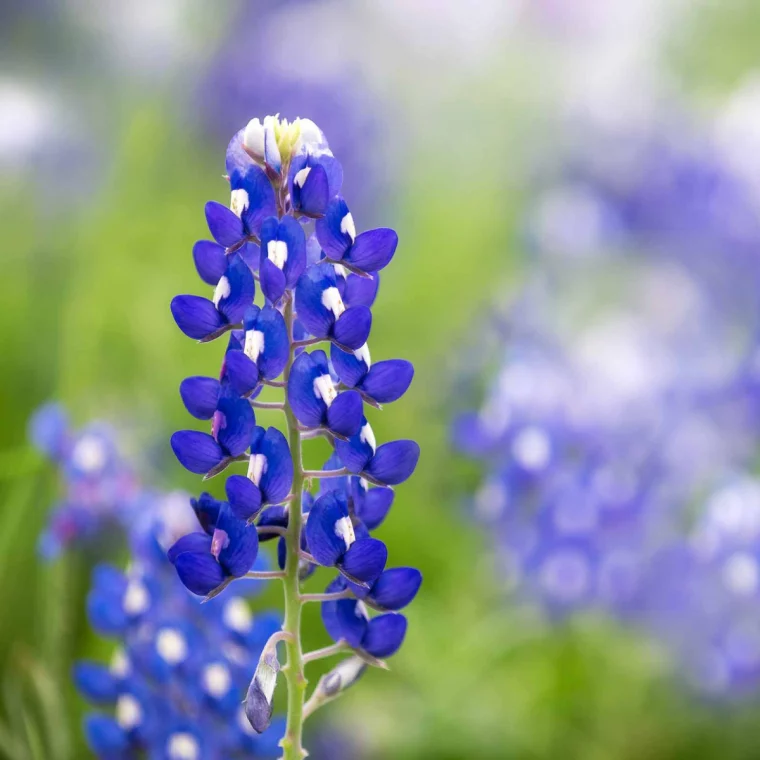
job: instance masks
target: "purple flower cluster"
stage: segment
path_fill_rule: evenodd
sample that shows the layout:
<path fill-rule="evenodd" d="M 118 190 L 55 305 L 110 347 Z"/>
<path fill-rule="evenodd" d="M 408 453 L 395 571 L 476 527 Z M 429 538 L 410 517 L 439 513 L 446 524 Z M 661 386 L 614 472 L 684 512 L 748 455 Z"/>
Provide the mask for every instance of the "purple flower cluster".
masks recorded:
<path fill-rule="evenodd" d="M 210 433 L 184 429 L 172 435 L 172 448 L 183 467 L 208 478 L 239 462 L 247 464 L 247 474 L 235 474 L 226 479 L 224 502 L 203 494 L 194 504 L 204 531 L 184 536 L 168 552 L 181 580 L 195 594 L 214 597 L 232 580 L 247 575 L 257 558 L 260 541 L 279 536 L 279 560 L 284 571 L 299 562 L 301 579 L 323 565 L 340 573 L 329 589 L 344 598 L 325 601 L 324 616 L 329 634 L 369 658 L 387 657 L 399 649 L 406 631 L 406 618 L 397 612 L 415 596 L 422 578 L 415 568 L 386 569 L 387 547 L 369 534 L 383 521 L 393 501 L 393 486 L 404 482 L 416 468 L 420 447 L 412 440 L 399 440 L 378 445 L 363 409 L 398 400 L 412 383 L 413 367 L 405 360 L 371 361 L 368 343 L 379 275 L 395 255 L 398 239 L 391 228 L 357 232 L 351 212 L 341 193 L 343 171 L 318 126 L 304 118 L 292 123 L 270 116 L 252 121 L 232 137 L 225 160 L 231 191 L 230 208 L 211 200 L 205 207 L 211 239 L 197 242 L 192 252 L 200 278 L 214 289 L 212 299 L 191 295 L 177 296 L 170 305 L 177 324 L 186 335 L 202 342 L 229 335 L 219 378 L 189 377 L 179 387 L 184 405 L 195 418 L 211 421 Z M 322 471 L 304 471 L 301 459 L 301 442 L 318 436 L 326 438 L 335 450 Z M 275 428 L 256 425 L 256 409 L 275 409 L 285 412 L 288 437 Z M 276 657 L 268 654 L 260 663 L 265 685 L 264 713 L 272 698 Z M 286 397 L 283 402 L 262 400 L 263 391 L 280 388 Z M 248 705 L 260 698 L 257 671 Z M 249 711 L 249 718 L 256 729 L 268 721 Z M 285 540 L 292 523 L 298 531 L 293 545 Z M 313 480 L 322 482 L 315 499 L 308 489 Z M 370 619 L 364 603 L 383 613 Z M 298 521 L 291 521 L 292 509 L 299 509 Z M 264 303 L 253 303 L 258 289 Z M 326 343 L 329 354 L 316 345 Z"/>
<path fill-rule="evenodd" d="M 32 444 L 59 466 L 64 482 L 64 493 L 58 506 L 53 510 L 48 527 L 40 539 L 40 553 L 47 559 L 53 559 L 64 549 L 74 544 L 82 545 L 101 539 L 109 528 L 124 529 L 138 512 L 143 493 L 135 474 L 118 451 L 114 430 L 103 424 L 91 424 L 78 431 L 72 429 L 65 411 L 57 404 L 49 404 L 40 408 L 30 420 L 29 433 Z"/>
<path fill-rule="evenodd" d="M 85 736 L 95 756 L 110 759 L 147 756 L 172 760 L 242 757 L 277 757 L 281 721 L 262 737 L 254 733 L 241 706 L 250 675 L 269 636 L 280 627 L 280 620 L 271 613 L 253 614 L 248 598 L 258 590 L 259 581 L 249 581 L 238 589 L 244 594 L 230 595 L 201 606 L 180 582 L 165 550 L 183 536 L 197 529 L 206 516 L 203 507 L 183 493 L 160 493 L 144 488 L 119 452 L 116 433 L 104 425 L 90 425 L 74 433 L 62 408 L 49 404 L 38 411 L 30 425 L 31 439 L 55 461 L 66 485 L 66 501 L 56 512 L 43 540 L 43 547 L 67 545 L 86 537 L 101 546 L 105 524 L 114 527 L 114 547 L 129 546 L 130 562 L 126 572 L 111 564 L 96 565 L 86 607 L 91 626 L 97 633 L 118 641 L 111 664 L 83 660 L 74 667 L 74 683 L 85 698 L 99 709 L 85 717 Z M 261 557 L 256 569 L 266 573 Z"/>
<path fill-rule="evenodd" d="M 474 512 L 496 539 L 495 561 L 520 596 L 536 601 L 554 618 L 592 607 L 640 625 L 666 643 L 696 685 L 713 693 L 742 692 L 760 685 L 760 534 L 758 486 L 751 473 L 757 447 L 760 353 L 756 292 L 760 230 L 749 211 L 756 204 L 749 187 L 709 150 L 689 150 L 681 133 L 658 132 L 640 143 L 620 137 L 625 153 L 600 162 L 592 152 L 573 154 L 561 184 L 545 194 L 531 219 L 531 239 L 538 244 L 537 271 L 508 320 L 502 365 L 480 411 L 461 415 L 453 428 L 458 448 L 484 461 L 488 473 L 473 501 Z"/>
<path fill-rule="evenodd" d="M 233 594 L 200 607 L 192 595 L 183 587 L 154 536 L 144 534 L 140 555 L 134 555 L 126 573 L 108 564 L 96 567 L 87 605 L 91 626 L 102 635 L 117 639 L 118 645 L 110 664 L 83 660 L 75 666 L 74 677 L 78 690 L 101 711 L 89 714 L 85 721 L 85 733 L 92 752 L 103 758 L 135 757 L 140 752 L 167 760 L 195 760 L 221 758 L 276 758 L 283 720 L 279 717 L 267 733 L 259 736 L 251 729 L 241 704 L 250 674 L 269 636 L 281 626 L 278 618 L 270 613 L 253 615 L 246 597 Z M 186 499 L 174 500 L 174 505 L 189 511 Z M 166 533 L 167 525 L 157 526 L 159 535 Z"/>

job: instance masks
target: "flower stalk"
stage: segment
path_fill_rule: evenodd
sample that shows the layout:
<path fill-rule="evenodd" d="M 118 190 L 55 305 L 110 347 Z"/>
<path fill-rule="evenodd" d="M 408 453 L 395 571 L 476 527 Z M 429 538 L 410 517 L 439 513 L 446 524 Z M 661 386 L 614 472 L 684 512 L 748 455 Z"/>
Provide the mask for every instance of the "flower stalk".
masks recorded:
<path fill-rule="evenodd" d="M 303 724 L 304 718 L 303 712 L 307 682 L 305 677 L 301 635 L 301 616 L 302 606 L 299 575 L 302 514 L 302 493 L 304 477 L 300 432 L 297 420 L 286 399 L 285 412 L 290 450 L 293 463 L 293 496 L 288 509 L 288 526 L 285 538 L 287 551 L 285 568 L 284 593 L 285 615 L 283 629 L 291 635 L 286 645 L 288 659 L 284 671 L 288 689 L 286 731 L 282 744 L 284 760 L 300 760 L 307 755 L 302 743 Z M 284 315 L 289 337 L 293 335 L 294 325 L 293 300 L 289 299 L 285 306 Z M 284 379 L 287 386 L 296 350 L 291 337 L 290 354 L 284 373 Z"/>
<path fill-rule="evenodd" d="M 217 596 L 236 578 L 282 579 L 284 596 L 282 634 L 287 660 L 281 668 L 274 646 L 263 653 L 246 697 L 246 714 L 254 732 L 264 732 L 271 722 L 274 692 L 281 672 L 288 689 L 286 727 L 280 743 L 283 760 L 301 760 L 307 755 L 303 741 L 307 682 L 304 663 L 349 649 L 356 655 L 315 688 L 308 712 L 339 695 L 370 665 L 382 668 L 403 642 L 408 621 L 397 612 L 413 600 L 422 579 L 416 568 L 386 568 L 388 547 L 370 534 L 385 518 L 394 500 L 393 488 L 413 474 L 420 453 L 417 443 L 407 439 L 378 444 L 363 409 L 398 400 L 412 383 L 413 367 L 407 360 L 393 359 L 372 364 L 368 344 L 379 271 L 391 261 L 399 239 L 392 229 L 376 229 L 357 234 L 352 216 L 339 192 L 343 173 L 317 126 L 305 119 L 292 123 L 268 116 L 262 123 L 255 119 L 233 137 L 226 156 L 231 192 L 230 208 L 212 201 L 206 205 L 206 217 L 214 241 L 199 241 L 192 250 L 198 273 L 214 290 L 212 300 L 190 295 L 175 297 L 171 309 L 181 331 L 200 342 L 231 333 L 219 378 L 189 377 L 179 387 L 186 409 L 198 419 L 211 420 L 211 434 L 185 429 L 172 436 L 173 451 L 187 470 L 210 477 L 239 462 L 247 462 L 247 474 L 231 474 L 225 482 L 226 502 L 205 494 L 191 502 L 203 532 L 185 535 L 168 552 L 186 588 L 207 599 Z M 301 634 L 303 604 L 320 601 L 325 628 L 336 644 L 304 655 Z M 324 436 L 335 451 L 319 470 L 303 468 L 303 441 Z M 322 594 L 301 594 L 301 583 L 321 566 L 339 573 Z M 277 538 L 279 571 L 253 568 L 262 542 Z M 283 411 L 286 431 L 258 426 L 255 415 L 262 410 Z M 264 386 L 284 389 L 283 401 L 262 401 L 258 398 Z M 265 299 L 262 307 L 254 303 L 259 288 Z M 368 609 L 382 612 L 371 618 Z"/>

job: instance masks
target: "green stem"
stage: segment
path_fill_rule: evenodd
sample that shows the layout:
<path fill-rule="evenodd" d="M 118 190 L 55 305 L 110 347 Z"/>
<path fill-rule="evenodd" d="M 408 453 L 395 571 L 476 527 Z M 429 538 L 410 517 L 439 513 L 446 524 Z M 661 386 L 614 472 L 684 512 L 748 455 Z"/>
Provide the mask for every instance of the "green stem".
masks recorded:
<path fill-rule="evenodd" d="M 284 760 L 302 760 L 307 754 L 302 745 L 302 733 L 304 717 L 304 702 L 307 683 L 304 673 L 303 651 L 301 641 L 301 615 L 302 605 L 300 592 L 299 565 L 300 540 L 302 524 L 302 494 L 304 479 L 300 433 L 298 423 L 286 398 L 284 411 L 286 416 L 289 444 L 294 466 L 293 497 L 290 503 L 288 525 L 286 536 L 287 556 L 284 582 L 285 616 L 283 630 L 291 635 L 286 644 L 287 652 L 287 664 L 283 670 L 288 688 L 287 717 L 286 733 L 281 742 Z M 292 296 L 285 306 L 284 315 L 291 341 L 290 357 L 284 372 L 284 383 L 287 384 L 294 359 L 295 347 L 292 340 L 294 317 Z"/>

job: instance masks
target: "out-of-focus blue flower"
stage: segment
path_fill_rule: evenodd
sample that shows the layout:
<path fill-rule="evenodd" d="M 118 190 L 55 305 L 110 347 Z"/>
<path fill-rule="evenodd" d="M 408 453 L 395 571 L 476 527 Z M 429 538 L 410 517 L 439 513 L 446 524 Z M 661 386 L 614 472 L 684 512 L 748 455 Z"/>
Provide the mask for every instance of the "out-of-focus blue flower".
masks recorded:
<path fill-rule="evenodd" d="M 80 661 L 73 671 L 78 690 L 101 710 L 85 718 L 85 733 L 93 754 L 105 758 L 131 756 L 138 752 L 169 759 L 247 757 L 277 757 L 280 725 L 260 737 L 252 731 L 240 705 L 250 676 L 264 644 L 280 624 L 276 617 L 268 613 L 253 615 L 247 598 L 235 593 L 202 605 L 186 590 L 163 552 L 148 550 L 150 545 L 163 546 L 178 532 L 198 524 L 187 499 L 173 498 L 152 506 L 150 522 L 143 525 L 139 536 L 133 536 L 133 559 L 126 573 L 108 564 L 96 567 L 88 600 L 88 617 L 95 630 L 118 641 L 111 665 Z M 218 509 L 214 533 L 225 527 L 224 505 Z M 174 547 L 195 536 L 207 537 L 205 533 L 187 533 Z M 224 549 L 219 550 L 218 567 L 225 567 Z M 241 559 L 247 569 L 254 563 L 249 556 Z"/>
<path fill-rule="evenodd" d="M 79 430 L 73 430 L 63 409 L 58 404 L 49 404 L 40 408 L 30 420 L 29 434 L 33 444 L 57 464 L 63 477 L 63 492 L 59 503 L 52 512 L 48 526 L 40 539 L 40 551 L 45 558 L 52 559 L 70 545 L 91 543 L 109 528 L 127 525 L 139 509 L 142 492 L 134 472 L 118 452 L 114 431 L 104 424 L 91 424 Z"/>
<path fill-rule="evenodd" d="M 571 151 L 559 180 L 544 190 L 527 224 L 536 258 L 533 275 L 506 321 L 500 367 L 479 411 L 460 414 L 452 430 L 456 446 L 483 461 L 487 474 L 471 505 L 494 539 L 494 562 L 519 597 L 535 601 L 552 617 L 562 617 L 577 610 L 600 609 L 655 633 L 683 664 L 690 679 L 711 693 L 744 692 L 760 684 L 760 616 L 756 612 L 760 576 L 756 486 L 750 475 L 758 442 L 757 356 L 760 319 L 756 291 L 760 277 L 758 200 L 750 183 L 722 158 L 707 127 L 700 136 L 665 119 L 648 134 L 605 134 L 606 155 L 600 160 L 596 141 Z"/>

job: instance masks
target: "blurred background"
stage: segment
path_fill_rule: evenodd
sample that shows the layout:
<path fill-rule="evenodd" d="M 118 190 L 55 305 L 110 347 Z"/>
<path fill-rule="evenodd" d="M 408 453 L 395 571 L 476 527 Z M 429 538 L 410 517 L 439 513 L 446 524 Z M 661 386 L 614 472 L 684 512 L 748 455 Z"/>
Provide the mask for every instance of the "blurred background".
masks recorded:
<path fill-rule="evenodd" d="M 86 705 L 71 686 L 71 666 L 79 657 L 107 657 L 112 646 L 88 629 L 84 601 L 102 546 L 79 547 L 43 562 L 38 544 L 61 486 L 53 467 L 28 444 L 27 419 L 47 399 L 62 401 L 78 424 L 104 419 L 120 430 L 121 447 L 145 481 L 166 491 L 201 487 L 173 458 L 167 440 L 187 419 L 176 389 L 184 376 L 217 372 L 220 347 L 195 345 L 177 330 L 168 309 L 175 293 L 201 293 L 190 255 L 193 242 L 207 236 L 201 207 L 209 198 L 226 202 L 223 153 L 231 134 L 257 115 L 309 116 L 323 128 L 346 173 L 344 191 L 359 229 L 393 225 L 402 240 L 374 309 L 373 357 L 411 359 L 417 374 L 407 397 L 371 419 L 379 440 L 414 436 L 424 452 L 416 476 L 397 490 L 396 505 L 378 534 L 390 547 L 390 564 L 419 566 L 426 580 L 409 613 L 409 634 L 389 673 L 375 672 L 322 715 L 366 758 L 753 758 L 760 752 L 757 711 L 760 680 L 760 488 L 755 480 L 760 318 L 760 5 L 749 0 L 696 4 L 678 0 L 382 0 L 254 0 L 211 4 L 195 1 L 0 0 L 0 217 L 4 274 L 0 282 L 0 409 L 0 757 L 67 760 L 87 756 L 80 727 Z M 588 472 L 601 461 L 623 470 L 630 486 L 624 519 L 604 522 Z M 542 527 L 560 506 L 572 525 L 598 515 L 572 538 L 574 556 L 554 552 L 565 539 Z M 588 580 L 611 555 L 631 560 L 610 583 Z M 328 643 L 315 608 L 305 618 L 309 648 Z"/>

